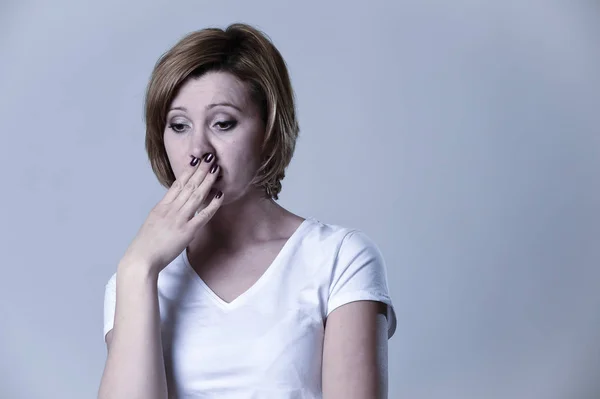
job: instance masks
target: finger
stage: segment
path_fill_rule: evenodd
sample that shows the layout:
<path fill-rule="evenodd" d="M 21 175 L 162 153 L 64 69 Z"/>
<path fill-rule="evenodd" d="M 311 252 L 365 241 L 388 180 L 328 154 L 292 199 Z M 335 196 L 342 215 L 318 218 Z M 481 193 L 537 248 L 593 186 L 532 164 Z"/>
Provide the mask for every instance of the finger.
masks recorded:
<path fill-rule="evenodd" d="M 216 166 L 217 162 L 216 157 L 212 156 L 208 161 L 204 157 L 201 161 L 201 164 L 196 172 L 190 177 L 189 182 L 192 182 L 197 188 L 203 182 L 206 177 L 210 172 Z"/>
<path fill-rule="evenodd" d="M 189 164 L 189 167 L 186 167 L 179 177 L 174 181 L 161 201 L 164 204 L 168 204 L 174 201 L 178 197 L 180 193 L 183 189 L 185 185 L 198 169 L 201 162 L 200 158 L 195 165 Z"/>
<path fill-rule="evenodd" d="M 204 179 L 200 184 L 189 196 L 187 201 L 180 207 L 179 213 L 184 216 L 188 220 L 190 219 L 206 199 L 217 178 L 219 168 L 217 164 L 214 164 Z"/>
<path fill-rule="evenodd" d="M 195 230 L 201 227 L 209 221 L 220 207 L 223 202 L 224 194 L 219 191 L 212 199 L 208 205 L 197 213 L 191 219 L 189 224 L 192 230 Z"/>
<path fill-rule="evenodd" d="M 207 161 L 205 157 L 203 159 L 195 172 L 188 180 L 180 191 L 178 196 L 173 201 L 172 206 L 174 210 L 179 210 L 189 201 L 192 196 L 196 197 L 203 194 L 203 183 L 209 174 L 209 170 L 215 165 L 214 160 L 214 156 Z M 200 192 L 196 192 L 197 190 L 201 190 Z"/>

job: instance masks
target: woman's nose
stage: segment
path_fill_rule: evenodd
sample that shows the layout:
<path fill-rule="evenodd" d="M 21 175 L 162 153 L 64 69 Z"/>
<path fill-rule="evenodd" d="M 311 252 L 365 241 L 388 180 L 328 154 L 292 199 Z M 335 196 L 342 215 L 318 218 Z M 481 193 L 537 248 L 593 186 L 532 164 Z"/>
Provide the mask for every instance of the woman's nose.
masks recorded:
<path fill-rule="evenodd" d="M 191 154 L 201 157 L 208 153 L 212 153 L 216 155 L 215 147 L 213 146 L 211 141 L 209 137 L 209 132 L 203 131 L 194 131 L 192 135 L 191 142 Z"/>

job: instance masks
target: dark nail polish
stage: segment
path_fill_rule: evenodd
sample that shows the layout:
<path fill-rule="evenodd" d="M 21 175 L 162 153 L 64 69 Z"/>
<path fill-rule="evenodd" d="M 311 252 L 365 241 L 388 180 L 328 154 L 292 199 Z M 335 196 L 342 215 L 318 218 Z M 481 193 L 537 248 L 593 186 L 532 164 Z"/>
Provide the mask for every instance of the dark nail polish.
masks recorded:
<path fill-rule="evenodd" d="M 214 173 L 216 172 L 218 168 L 218 164 L 215 164 L 211 167 L 210 172 L 210 173 Z"/>
<path fill-rule="evenodd" d="M 220 191 L 215 195 L 215 199 L 216 197 L 217 199 L 221 197 L 223 193 Z"/>
<path fill-rule="evenodd" d="M 204 156 L 204 161 L 207 162 L 207 163 L 212 161 L 214 156 L 212 153 L 209 153 Z"/>
<path fill-rule="evenodd" d="M 198 158 L 194 157 L 193 157 L 191 162 L 190 163 L 191 166 L 196 166 L 198 164 L 199 160 Z"/>

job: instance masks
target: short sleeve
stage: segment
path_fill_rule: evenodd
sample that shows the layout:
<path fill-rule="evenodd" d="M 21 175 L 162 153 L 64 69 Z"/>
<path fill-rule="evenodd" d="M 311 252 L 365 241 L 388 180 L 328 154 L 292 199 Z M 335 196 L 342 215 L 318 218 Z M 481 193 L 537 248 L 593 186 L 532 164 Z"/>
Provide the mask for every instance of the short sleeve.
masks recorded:
<path fill-rule="evenodd" d="M 116 273 L 114 273 L 105 286 L 104 305 L 104 329 L 103 327 L 104 337 L 113 328 L 116 304 Z"/>
<path fill-rule="evenodd" d="M 330 287 L 327 309 L 327 315 L 337 308 L 347 303 L 363 300 L 370 300 L 382 302 L 387 305 L 388 339 L 392 337 L 396 328 L 396 315 L 389 292 L 386 265 L 383 257 L 378 247 L 363 231 L 353 230 L 344 237 L 334 266 L 333 277 Z"/>

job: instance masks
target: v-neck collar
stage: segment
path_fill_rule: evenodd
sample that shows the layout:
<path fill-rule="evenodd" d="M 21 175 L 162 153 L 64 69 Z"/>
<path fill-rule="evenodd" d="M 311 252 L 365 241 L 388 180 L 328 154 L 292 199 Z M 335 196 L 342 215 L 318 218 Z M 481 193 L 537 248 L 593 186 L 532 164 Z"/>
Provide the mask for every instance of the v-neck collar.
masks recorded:
<path fill-rule="evenodd" d="M 230 302 L 227 302 L 220 297 L 210 288 L 193 268 L 190 263 L 188 258 L 187 245 L 181 254 L 185 268 L 193 281 L 197 282 L 200 286 L 218 306 L 225 310 L 231 310 L 240 306 L 244 303 L 269 280 L 270 276 L 279 268 L 287 254 L 294 245 L 300 238 L 304 229 L 314 220 L 312 217 L 306 217 L 286 241 L 274 259 L 269 266 L 257 280 L 245 291 Z"/>

